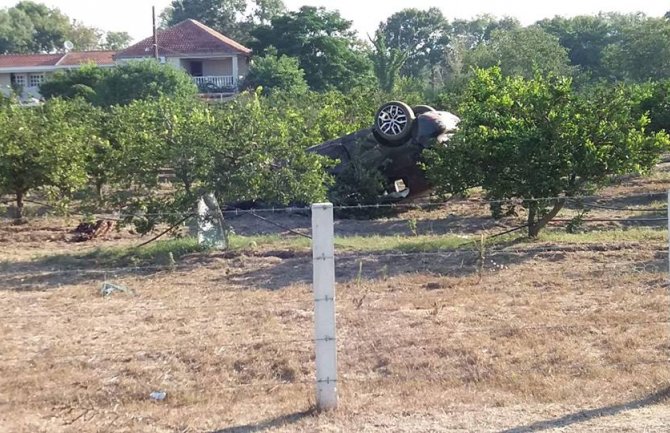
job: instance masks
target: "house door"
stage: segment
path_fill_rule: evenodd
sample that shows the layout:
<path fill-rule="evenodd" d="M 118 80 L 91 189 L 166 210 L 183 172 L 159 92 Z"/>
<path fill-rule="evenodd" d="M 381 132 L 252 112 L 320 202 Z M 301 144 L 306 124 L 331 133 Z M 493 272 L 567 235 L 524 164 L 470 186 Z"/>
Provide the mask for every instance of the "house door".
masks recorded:
<path fill-rule="evenodd" d="M 191 61 L 190 64 L 190 72 L 191 76 L 198 77 L 202 77 L 203 75 L 203 62 L 201 61 Z"/>

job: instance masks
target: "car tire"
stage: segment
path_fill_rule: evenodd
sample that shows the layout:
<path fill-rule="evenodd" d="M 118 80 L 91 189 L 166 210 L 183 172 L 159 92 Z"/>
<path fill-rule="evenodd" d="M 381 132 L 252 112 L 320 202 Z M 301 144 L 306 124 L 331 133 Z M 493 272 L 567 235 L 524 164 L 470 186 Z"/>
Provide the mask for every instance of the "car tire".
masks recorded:
<path fill-rule="evenodd" d="M 416 118 L 414 111 L 405 103 L 397 101 L 392 101 L 381 106 L 377 112 L 373 129 L 373 133 L 375 137 L 381 144 L 391 146 L 400 146 L 410 139 Z"/>

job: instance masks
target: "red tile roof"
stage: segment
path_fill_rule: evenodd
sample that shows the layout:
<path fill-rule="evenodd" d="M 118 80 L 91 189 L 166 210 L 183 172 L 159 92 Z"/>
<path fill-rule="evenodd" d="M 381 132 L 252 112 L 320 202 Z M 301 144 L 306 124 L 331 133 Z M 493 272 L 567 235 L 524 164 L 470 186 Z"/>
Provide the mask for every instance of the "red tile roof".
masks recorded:
<path fill-rule="evenodd" d="M 18 68 L 23 67 L 46 66 L 54 66 L 63 56 L 63 54 L 9 54 L 7 55 L 0 55 L 0 68 L 9 68 L 14 67 Z"/>
<path fill-rule="evenodd" d="M 187 54 L 250 54 L 251 50 L 205 25 L 191 18 L 166 29 L 159 31 L 157 35 L 160 56 L 172 57 Z M 116 58 L 149 57 L 153 55 L 153 37 L 149 37 L 117 53 Z"/>
<path fill-rule="evenodd" d="M 87 63 L 93 63 L 97 65 L 114 65 L 114 58 L 113 58 L 117 51 L 89 51 L 85 52 L 73 52 L 67 53 L 64 57 L 58 64 L 60 66 L 75 66 Z"/>
<path fill-rule="evenodd" d="M 74 52 L 54 54 L 14 54 L 0 55 L 0 68 L 26 68 L 55 67 L 59 66 L 63 67 L 76 66 L 87 63 L 94 63 L 98 65 L 114 65 L 113 57 L 115 53 L 114 51 L 87 51 L 85 52 Z"/>

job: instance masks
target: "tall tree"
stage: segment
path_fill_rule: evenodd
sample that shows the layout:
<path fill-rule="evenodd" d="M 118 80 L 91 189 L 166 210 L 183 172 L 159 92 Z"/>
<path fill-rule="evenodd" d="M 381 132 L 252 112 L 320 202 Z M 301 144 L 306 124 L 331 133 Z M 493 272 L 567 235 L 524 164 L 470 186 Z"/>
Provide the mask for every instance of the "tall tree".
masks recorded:
<path fill-rule="evenodd" d="M 370 62 L 360 48 L 360 43 L 351 29 L 352 22 L 346 20 L 336 11 L 329 11 L 324 8 L 303 6 L 300 10 L 273 18 L 270 25 L 257 27 L 252 33 L 255 39 L 252 46 L 258 54 L 263 54 L 268 50 L 276 49 L 278 54 L 299 58 L 300 66 L 305 72 L 305 78 L 312 89 L 319 91 L 331 89 L 349 89 L 358 85 L 369 84 L 372 77 L 372 70 Z"/>
<path fill-rule="evenodd" d="M 375 51 L 370 54 L 374 67 L 374 71 L 381 89 L 387 92 L 392 92 L 401 70 L 408 58 L 408 52 L 395 48 L 389 48 L 386 39 L 386 35 L 378 28 L 374 39 L 370 39 Z"/>
<path fill-rule="evenodd" d="M 451 23 L 451 37 L 460 41 L 460 42 L 465 49 L 472 49 L 483 43 L 488 42 L 492 37 L 494 32 L 498 30 L 507 31 L 518 29 L 522 26 L 516 18 L 504 17 L 499 19 L 490 15 L 482 15 L 470 20 L 456 20 Z"/>
<path fill-rule="evenodd" d="M 75 20 L 71 20 L 57 8 L 50 8 L 45 5 L 31 1 L 20 1 L 16 6 L 0 11 L 0 54 L 13 53 L 50 53 L 64 50 L 64 43 L 67 39 L 73 42 L 76 50 L 88 50 L 102 48 L 114 49 L 102 40 L 103 32 L 97 28 L 88 26 Z M 127 33 L 109 32 L 116 37 L 116 42 L 125 40 L 117 38 Z M 124 43 L 130 41 L 128 36 Z"/>
<path fill-rule="evenodd" d="M 66 34 L 67 39 L 74 44 L 74 50 L 79 51 L 93 50 L 100 47 L 103 32 L 96 28 L 87 26 L 80 22 L 73 19 L 72 25 Z M 62 46 L 58 48 L 62 48 Z"/>
<path fill-rule="evenodd" d="M 519 75 L 530 79 L 538 71 L 544 74 L 549 73 L 557 75 L 572 75 L 573 71 L 570 65 L 566 49 L 560 45 L 558 38 L 547 33 L 537 26 L 526 27 L 509 31 L 499 30 L 495 31 L 488 44 L 481 44 L 469 53 L 466 63 L 470 67 L 481 67 L 486 68 L 499 65 L 504 75 Z"/>
<path fill-rule="evenodd" d="M 39 4 L 31 1 L 21 1 L 13 8 L 25 13 L 30 19 L 33 25 L 34 31 L 31 45 L 29 47 L 30 52 L 52 52 L 61 49 L 72 27 L 69 18 L 58 9 L 54 8 L 50 8 L 43 4 Z"/>
<path fill-rule="evenodd" d="M 433 7 L 427 10 L 421 10 L 412 8 L 403 10 L 394 14 L 381 24 L 379 28 L 389 49 L 393 49 L 408 53 L 408 57 L 401 71 L 402 75 L 414 77 L 423 76 L 430 73 L 432 69 L 442 62 L 445 50 L 449 42 L 449 24 L 439 8 Z"/>
<path fill-rule="evenodd" d="M 101 45 L 101 48 L 108 50 L 121 50 L 129 46 L 133 38 L 126 32 L 116 32 L 110 31 L 105 34 L 104 41 Z"/>
<path fill-rule="evenodd" d="M 624 24 L 621 30 L 620 39 L 606 48 L 604 55 L 604 64 L 613 78 L 635 81 L 658 80 L 670 77 L 670 22 L 663 18 L 645 18 L 640 21 L 636 20 L 631 20 Z"/>
<path fill-rule="evenodd" d="M 172 0 L 170 6 L 163 11 L 161 15 L 164 26 L 171 26 L 187 19 L 194 19 L 206 25 L 211 27 L 225 35 L 234 39 L 244 42 L 248 37 L 245 33 L 241 25 L 243 14 L 247 11 L 247 0 Z"/>
<path fill-rule="evenodd" d="M 566 48 L 572 65 L 579 67 L 581 71 L 590 75 L 594 78 L 606 77 L 607 73 L 603 64 L 603 57 L 605 49 L 616 38 L 616 29 L 613 28 L 614 24 L 605 14 L 594 16 L 579 16 L 571 18 L 557 17 L 538 22 L 539 27 L 558 38 L 561 45 Z"/>
<path fill-rule="evenodd" d="M 281 0 L 254 0 L 255 4 L 250 15 L 247 17 L 247 21 L 256 25 L 266 25 L 270 23 L 272 19 L 285 13 L 287 9 L 283 1 Z"/>
<path fill-rule="evenodd" d="M 5 10 L 0 10 L 0 53 L 4 54 L 9 53 L 16 53 L 29 52 L 32 45 L 32 36 L 36 32 L 29 16 L 24 12 L 15 8 Z"/>

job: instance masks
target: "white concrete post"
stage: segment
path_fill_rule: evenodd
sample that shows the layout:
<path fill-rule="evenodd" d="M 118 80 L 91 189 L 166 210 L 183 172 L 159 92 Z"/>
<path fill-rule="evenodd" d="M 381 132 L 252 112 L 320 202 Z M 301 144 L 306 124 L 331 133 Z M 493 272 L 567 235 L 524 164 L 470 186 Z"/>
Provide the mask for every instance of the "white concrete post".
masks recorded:
<path fill-rule="evenodd" d="M 313 269 L 313 285 L 315 304 L 315 336 L 317 409 L 322 410 L 332 410 L 337 408 L 337 354 L 335 308 L 335 281 L 333 205 L 329 203 L 312 204 L 312 229 Z"/>

